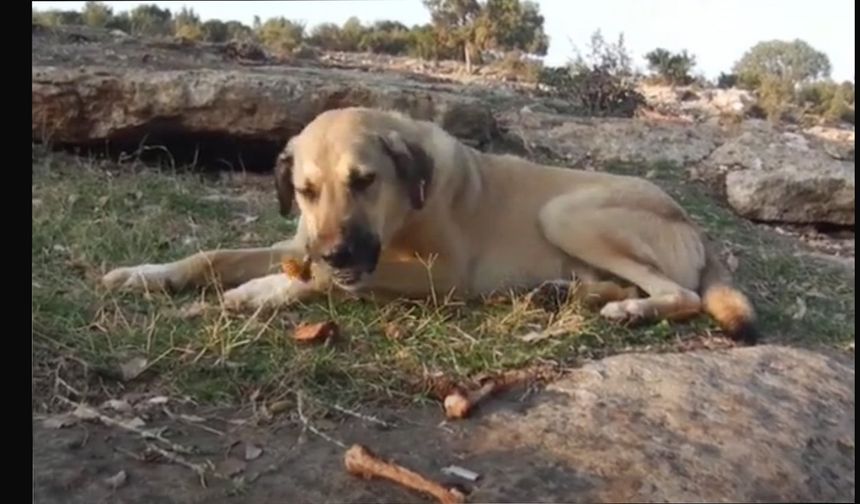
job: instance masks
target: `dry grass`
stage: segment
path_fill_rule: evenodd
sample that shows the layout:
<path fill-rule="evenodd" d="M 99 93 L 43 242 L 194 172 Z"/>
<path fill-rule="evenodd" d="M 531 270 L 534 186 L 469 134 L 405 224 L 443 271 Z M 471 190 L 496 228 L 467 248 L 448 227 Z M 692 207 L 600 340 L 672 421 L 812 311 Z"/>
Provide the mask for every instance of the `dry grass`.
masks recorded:
<path fill-rule="evenodd" d="M 218 310 L 195 313 L 188 307 L 201 298 L 218 299 L 215 291 L 177 295 L 116 295 L 102 291 L 97 281 L 106 270 L 118 265 L 171 260 L 206 248 L 267 245 L 291 233 L 293 224 L 278 217 L 268 178 L 235 177 L 212 180 L 199 175 L 159 172 L 133 164 L 119 166 L 34 150 L 33 171 L 32 313 L 34 353 L 34 409 L 51 409 L 55 394 L 90 400 L 122 390 L 145 390 L 188 396 L 203 402 L 231 404 L 262 400 L 270 404 L 295 397 L 296 390 L 346 406 L 356 403 L 400 403 L 423 399 L 437 376 L 462 379 L 484 373 L 535 366 L 562 366 L 620 351 L 672 349 L 710 332 L 710 323 L 703 319 L 684 325 L 660 324 L 633 329 L 609 325 L 572 304 L 557 312 L 543 310 L 520 294 L 466 304 L 454 303 L 439 296 L 425 302 L 319 302 L 256 315 L 229 316 Z M 782 339 L 834 343 L 854 340 L 853 279 L 836 278 L 833 273 L 791 257 L 781 249 L 773 249 L 730 216 L 696 204 L 694 209 L 704 213 L 710 228 L 726 231 L 726 238 L 738 244 L 742 273 L 762 306 L 763 322 Z M 327 345 L 296 345 L 290 334 L 297 323 L 334 319 L 341 327 L 343 336 Z M 147 366 L 134 381 L 120 380 L 120 365 L 134 357 L 145 357 Z M 780 314 L 795 303 L 795 295 L 804 295 L 808 313 L 798 320 Z"/>

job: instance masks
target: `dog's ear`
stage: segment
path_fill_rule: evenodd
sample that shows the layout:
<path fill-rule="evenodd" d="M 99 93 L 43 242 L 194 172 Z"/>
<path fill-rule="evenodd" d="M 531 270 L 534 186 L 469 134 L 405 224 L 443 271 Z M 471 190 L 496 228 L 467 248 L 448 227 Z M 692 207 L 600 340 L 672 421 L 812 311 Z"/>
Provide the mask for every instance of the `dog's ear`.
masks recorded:
<path fill-rule="evenodd" d="M 293 155 L 293 146 L 291 140 L 277 157 L 274 168 L 275 185 L 278 199 L 280 215 L 284 217 L 288 216 L 291 210 L 294 197 L 294 189 L 292 181 Z"/>
<path fill-rule="evenodd" d="M 412 143 L 404 141 L 397 133 L 393 132 L 385 136 L 380 136 L 383 151 L 392 159 L 397 175 L 406 187 L 410 202 L 413 208 L 418 210 L 424 207 L 428 190 L 433 178 L 434 164 L 433 160 L 422 147 Z"/>

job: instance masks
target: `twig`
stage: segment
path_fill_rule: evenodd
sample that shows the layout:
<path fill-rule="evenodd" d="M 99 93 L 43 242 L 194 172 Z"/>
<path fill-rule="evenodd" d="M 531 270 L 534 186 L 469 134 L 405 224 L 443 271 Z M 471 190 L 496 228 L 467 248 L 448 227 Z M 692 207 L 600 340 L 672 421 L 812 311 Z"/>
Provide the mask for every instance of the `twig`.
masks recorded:
<path fill-rule="evenodd" d="M 297 400 L 297 413 L 305 429 L 309 430 L 321 438 L 342 448 L 346 449 L 347 445 L 340 441 L 331 437 L 313 426 L 304 415 L 303 410 L 303 401 L 301 392 L 296 392 Z"/>
<path fill-rule="evenodd" d="M 157 453 L 169 461 L 188 468 L 195 472 L 198 476 L 200 483 L 203 488 L 207 488 L 206 475 L 206 467 L 200 464 L 194 464 L 183 457 L 172 452 L 164 449 L 152 443 L 147 443 L 147 449 Z"/>
<path fill-rule="evenodd" d="M 106 425 L 120 428 L 129 432 L 136 434 L 145 439 L 158 441 L 166 445 L 173 451 L 178 453 L 193 454 L 193 450 L 164 438 L 161 434 L 149 430 L 145 430 L 125 423 L 103 414 L 94 408 L 81 403 L 77 403 L 61 396 L 57 396 L 58 399 L 77 408 L 84 408 L 92 412 L 93 416 Z"/>
<path fill-rule="evenodd" d="M 361 413 L 350 410 L 343 407 L 337 404 L 332 404 L 328 406 L 337 411 L 356 418 L 382 426 L 386 428 L 392 428 L 396 426 L 389 422 L 380 419 L 374 416 Z"/>

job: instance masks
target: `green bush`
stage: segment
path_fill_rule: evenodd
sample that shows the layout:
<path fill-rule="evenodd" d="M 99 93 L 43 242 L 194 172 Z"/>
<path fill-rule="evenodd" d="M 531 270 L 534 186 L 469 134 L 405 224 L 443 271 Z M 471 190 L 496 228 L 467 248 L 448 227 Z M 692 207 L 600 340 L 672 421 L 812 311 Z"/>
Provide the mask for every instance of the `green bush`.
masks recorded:
<path fill-rule="evenodd" d="M 662 48 L 658 48 L 644 55 L 648 63 L 648 68 L 660 78 L 665 83 L 676 85 L 686 85 L 694 81 L 690 74 L 696 63 L 695 56 L 688 54 L 686 50 L 676 54 Z"/>
<path fill-rule="evenodd" d="M 794 86 L 792 82 L 787 79 L 767 75 L 762 78 L 757 93 L 757 106 L 766 118 L 773 122 L 777 122 L 790 119 L 795 117 L 796 108 L 794 104 Z"/>
<path fill-rule="evenodd" d="M 521 52 L 517 51 L 512 51 L 507 53 L 500 59 L 490 64 L 491 68 L 500 74 L 507 80 L 514 80 L 522 82 L 535 83 L 539 82 L 543 66 L 540 60 L 530 58 Z"/>
<path fill-rule="evenodd" d="M 623 34 L 615 44 L 605 42 L 599 30 L 591 36 L 590 53 L 586 56 L 578 55 L 573 63 L 565 67 L 545 68 L 540 72 L 539 83 L 551 87 L 554 94 L 578 103 L 589 115 L 600 116 L 632 117 L 638 107 L 645 103 L 644 97 L 636 91 L 635 77 L 631 68 L 631 59 L 624 45 Z"/>

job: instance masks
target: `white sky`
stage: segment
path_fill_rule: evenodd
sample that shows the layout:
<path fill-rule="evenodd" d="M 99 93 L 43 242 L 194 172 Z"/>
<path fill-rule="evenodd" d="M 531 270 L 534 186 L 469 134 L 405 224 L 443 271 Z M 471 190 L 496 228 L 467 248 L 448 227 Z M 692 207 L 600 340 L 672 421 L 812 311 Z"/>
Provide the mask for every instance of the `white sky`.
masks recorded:
<path fill-rule="evenodd" d="M 801 38 L 828 55 L 833 67 L 832 77 L 837 80 L 854 80 L 855 9 L 853 0 L 544 0 L 536 0 L 545 19 L 545 30 L 550 38 L 550 48 L 545 63 L 553 65 L 565 63 L 571 54 L 571 43 L 584 50 L 592 32 L 599 28 L 608 40 L 615 40 L 620 32 L 624 33 L 626 44 L 638 66 L 644 66 L 642 55 L 658 46 L 677 52 L 684 48 L 697 56 L 696 70 L 711 78 L 728 69 L 750 47 L 761 40 Z M 250 25 L 255 14 L 264 19 L 276 16 L 305 21 L 309 27 L 322 22 L 342 23 L 353 15 L 366 22 L 384 19 L 396 20 L 408 25 L 429 22 L 429 15 L 420 0 L 319 0 L 315 1 L 149 1 L 107 1 L 116 12 L 133 8 L 140 4 L 156 4 L 178 12 L 184 5 L 194 9 L 204 19 L 237 20 Z M 36 10 L 55 8 L 80 9 L 85 2 L 33 1 Z"/>

